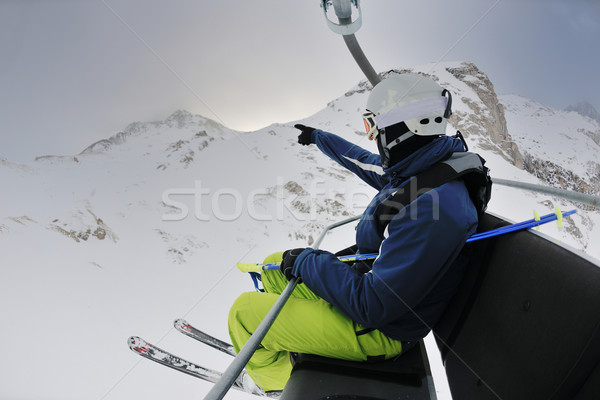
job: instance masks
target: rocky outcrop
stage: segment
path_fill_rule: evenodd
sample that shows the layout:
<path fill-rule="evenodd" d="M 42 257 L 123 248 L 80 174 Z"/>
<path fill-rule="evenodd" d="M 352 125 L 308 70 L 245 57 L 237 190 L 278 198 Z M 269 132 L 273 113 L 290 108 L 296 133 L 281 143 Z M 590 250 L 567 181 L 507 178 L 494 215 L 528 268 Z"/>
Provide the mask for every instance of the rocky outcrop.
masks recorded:
<path fill-rule="evenodd" d="M 600 192 L 600 164 L 594 164 L 595 171 L 591 171 L 586 177 L 582 177 L 570 170 L 553 162 L 535 157 L 528 153 L 525 153 L 524 165 L 524 169 L 550 186 L 585 194 L 596 195 Z M 582 207 L 588 210 L 594 210 L 594 207 L 577 204 L 577 206 Z"/>
<path fill-rule="evenodd" d="M 120 132 L 107 139 L 103 139 L 92 144 L 83 150 L 80 154 L 90 153 L 103 152 L 109 149 L 114 145 L 122 144 L 126 141 L 126 137 L 130 134 L 126 132 Z"/>
<path fill-rule="evenodd" d="M 523 157 L 517 146 L 513 141 L 508 131 L 503 107 L 499 101 L 493 85 L 488 76 L 477 68 L 474 64 L 465 62 L 456 68 L 446 68 L 447 71 L 474 91 L 479 99 L 475 99 L 464 97 L 460 99 L 469 108 L 471 112 L 456 111 L 450 119 L 450 123 L 462 132 L 465 137 L 475 135 L 480 138 L 480 147 L 500 154 L 504 158 L 520 169 L 524 168 Z"/>
<path fill-rule="evenodd" d="M 95 238 L 99 240 L 104 240 L 107 238 L 115 243 L 118 241 L 118 237 L 114 232 L 101 218 L 97 217 L 93 211 L 89 207 L 85 210 L 93 218 L 91 222 L 89 219 L 84 217 L 85 213 L 80 210 L 75 214 L 78 218 L 65 221 L 61 221 L 59 218 L 55 219 L 48 225 L 48 229 L 60 233 L 65 236 L 72 239 L 76 242 L 86 241 L 91 238 Z"/>
<path fill-rule="evenodd" d="M 116 134 L 107 139 L 103 139 L 92 144 L 83 150 L 80 154 L 104 152 L 115 146 L 126 142 L 129 137 L 136 136 L 158 129 L 176 129 L 183 130 L 188 129 L 192 130 L 197 129 L 196 138 L 201 137 L 208 137 L 208 139 L 213 140 L 214 133 L 222 134 L 226 131 L 223 125 L 210 119 L 198 115 L 194 115 L 187 111 L 183 110 L 177 110 L 166 119 L 162 121 L 146 122 L 135 122 L 128 125 L 123 131 Z M 208 135 L 207 131 L 213 133 Z"/>

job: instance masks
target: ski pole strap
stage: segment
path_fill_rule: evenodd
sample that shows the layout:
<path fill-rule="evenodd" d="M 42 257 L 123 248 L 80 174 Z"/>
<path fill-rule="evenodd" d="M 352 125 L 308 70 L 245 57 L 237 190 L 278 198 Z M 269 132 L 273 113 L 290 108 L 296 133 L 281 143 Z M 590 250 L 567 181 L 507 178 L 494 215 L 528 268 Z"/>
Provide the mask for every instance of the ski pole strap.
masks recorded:
<path fill-rule="evenodd" d="M 546 215 L 495 229 L 488 231 L 475 234 L 466 240 L 466 243 L 502 235 L 509 233 L 532 228 L 542 225 L 555 220 L 562 224 L 562 219 L 576 213 L 576 209 L 562 213 L 558 208 L 554 213 L 550 213 Z M 256 273 L 268 270 L 276 270 L 280 268 L 280 263 L 269 263 L 265 264 L 257 263 L 244 263 L 238 262 L 237 267 L 243 272 Z M 378 253 L 371 253 L 367 254 L 358 254 L 338 257 L 338 260 L 344 262 L 352 262 L 364 260 L 369 260 L 377 258 Z M 259 291 L 255 276 L 253 276 L 255 286 Z"/>
<path fill-rule="evenodd" d="M 261 281 L 261 277 L 260 273 L 256 272 L 249 272 L 250 275 L 252 279 L 254 285 L 257 292 L 264 292 L 265 290 L 260 288 L 259 285 L 259 281 Z"/>

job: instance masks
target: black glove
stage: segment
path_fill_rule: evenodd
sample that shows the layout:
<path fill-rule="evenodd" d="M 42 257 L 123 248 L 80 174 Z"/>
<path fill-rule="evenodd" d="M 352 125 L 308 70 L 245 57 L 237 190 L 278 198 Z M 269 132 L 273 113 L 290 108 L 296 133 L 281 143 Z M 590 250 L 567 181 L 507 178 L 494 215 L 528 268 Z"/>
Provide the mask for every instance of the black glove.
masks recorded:
<path fill-rule="evenodd" d="M 293 277 L 295 277 L 292 273 L 292 269 L 294 265 L 296 259 L 306 248 L 295 248 L 297 249 L 288 250 L 283 253 L 283 257 L 280 266 L 280 270 L 289 282 Z M 298 275 L 298 283 L 301 283 L 301 279 Z"/>
<path fill-rule="evenodd" d="M 305 126 L 301 124 L 298 124 L 294 125 L 295 128 L 301 130 L 301 134 L 298 137 L 298 143 L 304 145 L 309 145 L 313 143 L 312 138 L 312 132 L 316 129 L 311 127 Z"/>

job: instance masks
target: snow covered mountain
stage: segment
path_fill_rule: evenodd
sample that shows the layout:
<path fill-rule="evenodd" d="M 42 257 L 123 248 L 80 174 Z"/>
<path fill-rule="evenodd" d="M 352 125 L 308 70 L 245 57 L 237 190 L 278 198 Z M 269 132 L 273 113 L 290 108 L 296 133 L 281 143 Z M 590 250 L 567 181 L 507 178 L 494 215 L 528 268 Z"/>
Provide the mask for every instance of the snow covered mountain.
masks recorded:
<path fill-rule="evenodd" d="M 584 101 L 570 106 L 565 109 L 567 111 L 572 111 L 576 112 L 585 117 L 591 118 L 600 124 L 600 113 L 588 102 Z"/>
<path fill-rule="evenodd" d="M 172 330 L 172 320 L 181 317 L 217 336 L 227 339 L 227 310 L 240 292 L 253 289 L 248 278 L 234 269 L 237 261 L 260 261 L 273 251 L 309 245 L 327 224 L 362 212 L 374 190 L 321 154 L 315 146 L 298 146 L 293 122 L 274 125 L 252 132 L 235 132 L 207 118 L 179 110 L 163 121 L 133 123 L 117 134 L 93 144 L 74 156 L 40 156 L 33 163 L 17 164 L 0 158 L 0 178 L 4 191 L 0 211 L 0 251 L 3 261 L 0 271 L 0 315 L 3 321 L 0 398 L 91 399 L 161 398 L 206 393 L 210 385 L 137 358 L 127 349 L 126 338 L 135 334 L 200 364 L 223 370 L 230 360 Z M 597 154 L 600 147 L 600 124 L 576 113 L 554 110 L 516 95 L 497 96 L 489 78 L 471 63 L 448 63 L 418 67 L 410 71 L 430 74 L 453 93 L 454 111 L 447 134 L 461 130 L 471 150 L 482 154 L 495 177 L 539 183 L 598 194 L 600 173 Z M 489 210 L 512 220 L 530 219 L 535 208 L 541 214 L 560 209 L 581 209 L 560 231 L 556 225 L 544 225 L 542 231 L 599 259 L 600 213 L 562 200 L 495 185 Z M 371 85 L 363 81 L 301 123 L 333 132 L 375 152 L 376 148 L 364 135 L 361 117 Z M 352 243 L 353 226 L 330 235 L 321 247 L 334 250 Z M 230 393 L 227 398 L 247 398 L 244 394 Z M 33 374 L 37 385 L 30 385 Z"/>

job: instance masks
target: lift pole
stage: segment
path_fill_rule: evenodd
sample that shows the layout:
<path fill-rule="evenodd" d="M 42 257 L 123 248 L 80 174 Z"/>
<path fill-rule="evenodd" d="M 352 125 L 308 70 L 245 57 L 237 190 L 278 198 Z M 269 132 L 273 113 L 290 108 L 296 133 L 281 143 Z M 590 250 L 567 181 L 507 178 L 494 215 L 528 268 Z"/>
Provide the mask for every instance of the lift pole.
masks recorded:
<path fill-rule="evenodd" d="M 381 81 L 381 79 L 372 66 L 361 48 L 354 34 L 362 25 L 362 12 L 360 9 L 360 0 L 322 0 L 321 5 L 324 11 L 325 17 L 330 28 L 334 33 L 342 35 L 347 46 L 354 59 L 373 87 Z M 339 24 L 332 22 L 327 15 L 327 10 L 332 4 L 339 23 Z M 353 22 L 352 17 L 352 5 L 358 10 L 358 16 Z"/>
<path fill-rule="evenodd" d="M 596 196 L 578 192 L 572 191 L 546 186 L 510 180 L 496 178 L 492 178 L 493 184 L 504 186 L 546 194 L 577 202 L 598 208 L 600 208 L 600 196 Z"/>
<path fill-rule="evenodd" d="M 298 278 L 294 277 L 290 281 L 268 313 L 248 341 L 240 351 L 234 360 L 204 398 L 204 400 L 221 400 L 231 387 L 250 359 L 260 344 L 293 291 L 297 284 Z M 324 230 L 313 245 L 313 249 L 318 249 L 326 234 L 333 229 L 359 219 L 361 215 L 358 215 L 330 225 Z"/>

